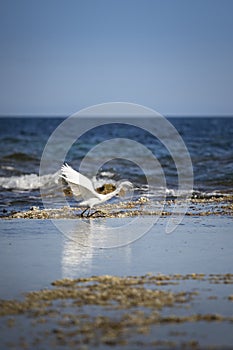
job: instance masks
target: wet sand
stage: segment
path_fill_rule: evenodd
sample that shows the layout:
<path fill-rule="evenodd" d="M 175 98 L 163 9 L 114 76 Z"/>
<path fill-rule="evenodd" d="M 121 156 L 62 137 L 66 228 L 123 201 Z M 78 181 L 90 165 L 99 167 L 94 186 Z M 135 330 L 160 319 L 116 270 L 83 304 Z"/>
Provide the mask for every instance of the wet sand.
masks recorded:
<path fill-rule="evenodd" d="M 232 338 L 230 330 L 233 320 L 233 316 L 226 309 L 224 314 L 218 313 L 212 305 L 220 302 L 227 307 L 232 308 L 233 294 L 222 298 L 214 284 L 233 285 L 233 274 L 215 274 L 207 275 L 194 273 L 185 275 L 155 275 L 149 274 L 142 276 L 119 277 L 111 276 L 97 276 L 89 278 L 67 279 L 59 280 L 52 283 L 55 288 L 28 293 L 23 301 L 0 301 L 1 326 L 4 331 L 5 346 L 20 348 L 68 348 L 72 349 L 81 348 L 85 349 L 98 347 L 103 348 L 120 347 L 128 349 L 133 348 L 188 348 L 197 349 L 212 346 L 219 347 L 232 345 Z M 201 312 L 195 310 L 196 304 L 201 303 L 206 303 Z M 17 327 L 23 331 L 13 339 L 12 335 Z M 203 311 L 207 305 L 214 310 L 208 312 Z"/>
<path fill-rule="evenodd" d="M 117 248 L 107 249 L 98 248 L 99 239 L 108 232 L 110 226 L 114 227 L 133 219 L 126 215 L 122 217 L 94 217 L 90 219 L 90 230 L 84 234 L 80 230 L 79 211 L 71 209 L 75 215 L 71 218 L 72 227 L 79 227 L 70 236 L 62 235 L 50 220 L 26 219 L 9 217 L 0 221 L 1 228 L 0 245 L 0 335 L 1 348 L 8 349 L 63 349 L 68 348 L 93 349 L 98 346 L 102 349 L 115 348 L 130 349 L 149 348 L 167 349 L 182 348 L 203 349 L 212 347 L 215 349 L 232 348 L 233 273 L 232 254 L 233 248 L 231 202 L 222 199 L 213 203 L 193 202 L 190 211 L 172 234 L 165 234 L 165 228 L 170 214 L 162 215 L 150 231 L 132 243 Z M 144 213 L 137 225 L 142 225 L 145 219 L 154 215 Z M 145 210 L 144 204 L 138 203 L 135 210 Z M 121 210 L 123 214 L 133 209 L 129 207 Z M 70 221 L 60 217 L 59 222 L 66 223 Z M 165 211 L 169 212 L 172 205 L 168 203 Z M 41 211 L 32 209 L 33 214 Z"/>

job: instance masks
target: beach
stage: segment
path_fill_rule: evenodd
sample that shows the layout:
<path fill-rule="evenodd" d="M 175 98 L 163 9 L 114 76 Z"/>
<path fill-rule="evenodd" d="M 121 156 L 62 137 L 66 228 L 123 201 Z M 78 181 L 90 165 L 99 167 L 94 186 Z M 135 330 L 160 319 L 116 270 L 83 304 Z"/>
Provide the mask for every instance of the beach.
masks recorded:
<path fill-rule="evenodd" d="M 94 248 L 94 240 L 85 242 L 65 236 L 48 220 L 28 219 L 11 219 L 1 220 L 1 282 L 0 292 L 1 298 L 1 348 L 54 348 L 61 349 L 65 347 L 89 349 L 99 347 L 108 349 L 112 347 L 128 349 L 145 347 L 163 349 L 186 347 L 187 348 L 231 348 L 233 340 L 231 329 L 233 320 L 232 315 L 232 289 L 233 279 L 232 256 L 232 216 L 215 215 L 201 216 L 186 216 L 172 234 L 165 234 L 165 228 L 168 217 L 161 217 L 148 233 L 131 244 L 117 248 L 107 249 Z M 107 225 L 105 218 L 92 218 L 92 232 L 98 230 L 101 220 L 101 225 Z M 113 226 L 118 225 L 121 218 L 107 218 L 108 225 Z M 73 223 L 81 219 L 72 219 Z"/>

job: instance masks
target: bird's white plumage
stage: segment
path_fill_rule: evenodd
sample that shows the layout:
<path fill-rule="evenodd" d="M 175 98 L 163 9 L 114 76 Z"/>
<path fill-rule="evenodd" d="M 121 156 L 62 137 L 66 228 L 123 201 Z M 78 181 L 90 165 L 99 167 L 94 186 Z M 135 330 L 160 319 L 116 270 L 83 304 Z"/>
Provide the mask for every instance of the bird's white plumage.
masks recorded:
<path fill-rule="evenodd" d="M 96 192 L 90 179 L 80 173 L 76 171 L 71 167 L 67 164 L 64 164 L 61 169 L 61 177 L 65 179 L 70 186 L 74 196 L 79 200 L 80 196 L 84 199 L 80 204 L 89 208 L 91 208 L 96 205 L 104 202 L 110 199 L 119 193 L 123 190 L 127 188 L 132 188 L 132 184 L 128 181 L 122 182 L 117 189 L 110 193 L 103 195 Z"/>
<path fill-rule="evenodd" d="M 92 183 L 87 177 L 76 171 L 71 167 L 67 164 L 66 164 L 62 166 L 61 171 L 61 177 L 62 177 L 68 182 L 70 186 L 74 196 L 78 199 L 80 196 L 84 199 L 88 199 L 94 197 L 99 198 L 99 195 L 95 190 Z"/>

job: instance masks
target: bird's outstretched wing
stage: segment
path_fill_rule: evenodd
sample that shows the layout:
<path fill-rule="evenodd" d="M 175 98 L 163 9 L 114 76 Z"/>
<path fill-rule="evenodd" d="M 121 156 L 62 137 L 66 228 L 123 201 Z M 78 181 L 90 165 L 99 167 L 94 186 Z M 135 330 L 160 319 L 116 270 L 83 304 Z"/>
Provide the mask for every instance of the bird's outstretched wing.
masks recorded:
<path fill-rule="evenodd" d="M 70 186 L 74 196 L 77 197 L 83 196 L 81 197 L 85 200 L 95 197 L 99 198 L 99 195 L 95 190 L 92 183 L 87 177 L 76 171 L 71 167 L 67 164 L 64 164 L 61 169 L 61 177 L 65 179 L 68 183 Z"/>

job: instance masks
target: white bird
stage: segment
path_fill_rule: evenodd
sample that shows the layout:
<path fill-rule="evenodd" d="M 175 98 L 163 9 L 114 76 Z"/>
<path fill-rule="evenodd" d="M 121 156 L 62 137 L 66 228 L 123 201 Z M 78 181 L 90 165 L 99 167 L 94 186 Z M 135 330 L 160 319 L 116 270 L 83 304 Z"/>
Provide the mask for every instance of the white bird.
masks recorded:
<path fill-rule="evenodd" d="M 76 171 L 71 167 L 67 164 L 64 164 L 61 169 L 61 177 L 67 181 L 70 187 L 75 198 L 80 199 L 80 195 L 84 200 L 79 205 L 88 207 L 81 213 L 82 218 L 85 212 L 89 209 L 87 216 L 92 216 L 95 212 L 90 215 L 90 211 L 94 206 L 105 202 L 109 200 L 113 197 L 119 194 L 123 196 L 127 189 L 132 189 L 133 186 L 131 182 L 127 181 L 121 182 L 117 189 L 107 194 L 101 194 L 97 192 L 94 188 L 93 184 L 90 179 L 80 173 Z"/>

